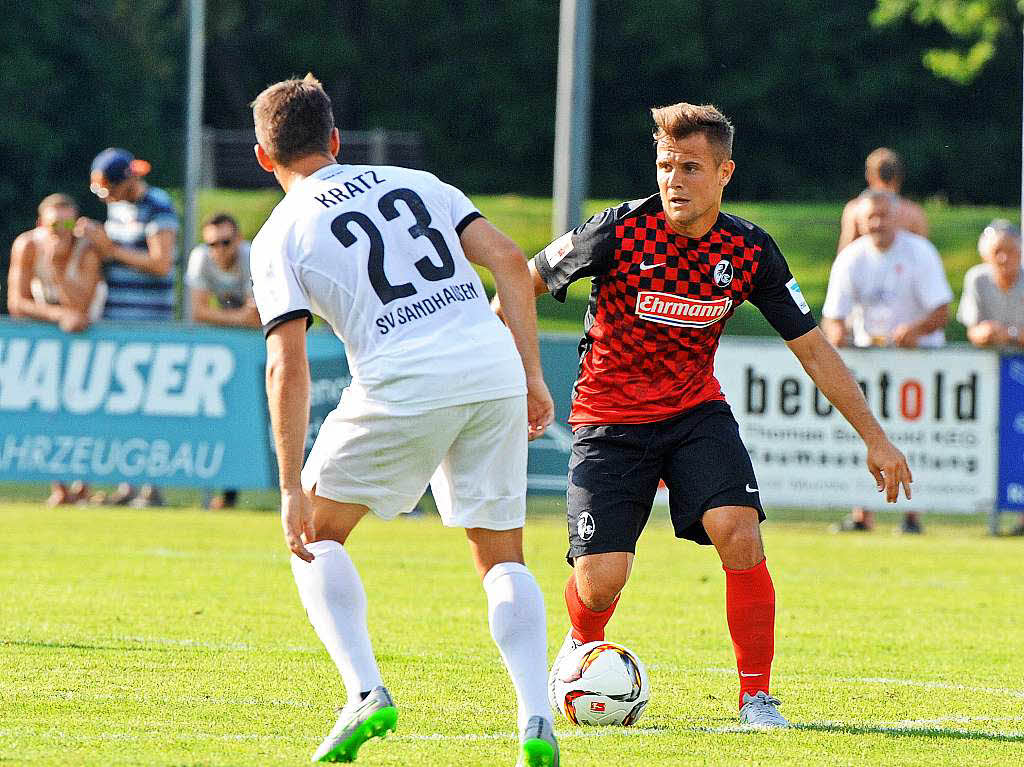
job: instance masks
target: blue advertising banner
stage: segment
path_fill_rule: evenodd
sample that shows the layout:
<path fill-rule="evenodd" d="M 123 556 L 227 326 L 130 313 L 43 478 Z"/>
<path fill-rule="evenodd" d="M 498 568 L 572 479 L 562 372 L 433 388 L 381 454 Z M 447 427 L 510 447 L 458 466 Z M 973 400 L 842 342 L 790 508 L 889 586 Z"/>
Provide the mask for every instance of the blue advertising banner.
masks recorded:
<path fill-rule="evenodd" d="M 96 483 L 149 482 L 162 486 L 276 488 L 277 474 L 264 391 L 265 344 L 260 332 L 171 324 L 98 324 L 81 334 L 67 334 L 48 324 L 0 320 L 0 480 L 25 482 L 80 479 Z M 992 506 L 997 428 L 999 437 L 997 507 L 1024 511 L 1024 355 L 1004 356 L 999 364 L 1001 386 L 995 391 L 997 354 L 959 353 L 956 365 L 935 355 L 874 355 L 857 363 L 863 374 L 870 372 L 865 365 L 928 364 L 914 380 L 948 383 L 925 407 L 925 383 L 904 386 L 914 397 L 900 399 L 901 407 L 913 405 L 921 423 L 885 423 L 897 438 L 914 438 L 921 453 L 927 443 L 930 461 L 946 460 L 967 468 L 979 490 L 973 495 L 946 493 L 951 499 L 946 505 L 931 498 L 932 509 L 972 510 L 985 497 Z M 545 435 L 530 445 L 528 486 L 531 492 L 564 493 L 571 440 L 567 419 L 578 363 L 575 336 L 543 336 L 540 349 L 546 378 L 556 403 L 556 421 Z M 330 333 L 314 329 L 307 336 L 312 382 L 307 450 L 351 379 L 342 344 Z M 787 352 L 779 344 L 758 346 L 756 355 L 740 341 L 723 342 L 716 367 L 742 427 L 748 431 L 759 424 L 743 407 L 752 380 L 767 391 L 769 372 L 745 376 L 729 367 Z M 776 494 L 776 504 L 819 506 L 828 502 L 821 488 L 806 488 L 791 495 Z M 804 434 L 791 428 L 804 422 L 789 414 L 786 421 L 766 435 L 777 449 L 778 435 Z M 927 497 L 927 467 L 918 466 L 920 490 Z M 818 427 L 814 408 L 803 408 L 800 413 Z M 759 437 L 745 432 L 748 448 L 757 451 Z M 931 369 L 958 370 L 956 381 Z M 850 471 L 839 470 L 835 477 L 848 481 Z M 871 402 L 885 418 L 886 404 Z M 760 467 L 767 485 L 771 473 Z"/>
<path fill-rule="evenodd" d="M 1024 355 L 1007 355 L 1002 357 L 1000 369 L 999 460 L 997 505 L 999 509 L 1024 511 Z"/>
<path fill-rule="evenodd" d="M 80 478 L 99 483 L 126 481 L 172 486 L 253 488 L 267 486 L 271 481 L 267 460 L 252 460 L 269 454 L 263 375 L 264 343 L 259 332 L 166 324 L 98 324 L 81 334 L 65 334 L 52 325 L 3 320 L 0 324 L 0 480 L 43 481 Z"/>
<path fill-rule="evenodd" d="M 164 486 L 261 488 L 277 486 L 277 472 L 266 407 L 264 383 L 265 345 L 259 332 L 172 324 L 96 324 L 83 334 L 67 334 L 48 324 L 2 320 L 0 324 L 0 481 L 42 481 L 80 479 L 95 483 L 148 482 Z M 529 456 L 530 490 L 564 493 L 571 436 L 566 423 L 577 362 L 575 337 L 547 337 L 541 347 L 550 388 L 556 400 L 556 422 L 544 437 L 532 443 Z M 312 381 L 310 422 L 306 443 L 308 452 L 322 423 L 351 380 L 343 345 L 331 333 L 313 330 L 306 336 Z"/>

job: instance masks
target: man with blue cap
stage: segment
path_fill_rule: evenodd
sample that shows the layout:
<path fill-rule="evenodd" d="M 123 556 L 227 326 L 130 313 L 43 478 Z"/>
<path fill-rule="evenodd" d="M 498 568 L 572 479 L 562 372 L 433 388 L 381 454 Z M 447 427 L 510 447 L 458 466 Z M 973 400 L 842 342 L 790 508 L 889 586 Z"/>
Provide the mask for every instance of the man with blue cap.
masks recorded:
<path fill-rule="evenodd" d="M 108 205 L 108 214 L 104 227 L 90 227 L 86 234 L 96 246 L 104 261 L 104 272 L 109 291 L 104 320 L 166 321 L 174 318 L 174 274 L 178 216 L 166 191 L 148 185 L 142 178 L 151 170 L 149 163 L 135 158 L 125 149 L 108 148 L 95 157 L 91 167 L 90 190 Z"/>
<path fill-rule="evenodd" d="M 175 259 L 178 229 L 178 216 L 167 193 L 146 183 L 143 178 L 152 169 L 148 162 L 137 159 L 124 148 L 107 148 L 97 155 L 91 165 L 90 190 L 107 205 L 107 219 L 103 226 L 86 221 L 83 233 L 93 244 L 101 256 L 108 293 L 103 319 L 125 321 L 168 321 L 174 319 Z M 136 493 L 133 487 L 124 483 L 111 496 L 95 499 L 103 502 L 141 506 L 160 505 L 162 500 L 156 488 L 146 484 Z"/>

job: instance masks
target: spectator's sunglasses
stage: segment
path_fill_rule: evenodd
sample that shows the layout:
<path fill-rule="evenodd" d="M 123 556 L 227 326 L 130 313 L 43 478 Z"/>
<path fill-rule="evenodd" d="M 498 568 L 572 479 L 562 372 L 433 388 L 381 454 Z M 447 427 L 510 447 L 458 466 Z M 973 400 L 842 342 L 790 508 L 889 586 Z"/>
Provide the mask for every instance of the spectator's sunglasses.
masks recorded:
<path fill-rule="evenodd" d="M 220 247 L 225 248 L 232 244 L 234 237 L 224 238 L 224 239 L 208 241 L 204 241 L 208 247 Z"/>
<path fill-rule="evenodd" d="M 122 181 L 106 185 L 94 182 L 90 184 L 89 189 L 95 196 L 101 200 L 105 200 L 110 196 L 111 190 L 128 180 L 129 179 L 123 179 Z"/>

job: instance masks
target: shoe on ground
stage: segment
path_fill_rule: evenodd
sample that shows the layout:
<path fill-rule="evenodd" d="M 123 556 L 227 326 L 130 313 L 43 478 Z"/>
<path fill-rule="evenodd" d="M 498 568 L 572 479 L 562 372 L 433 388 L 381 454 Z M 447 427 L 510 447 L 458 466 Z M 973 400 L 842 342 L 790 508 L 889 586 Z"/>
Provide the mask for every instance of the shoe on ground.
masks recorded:
<path fill-rule="evenodd" d="M 563 712 L 562 707 L 557 699 L 556 692 L 557 673 L 563 660 L 576 649 L 582 646 L 583 643 L 573 637 L 571 627 L 565 638 L 561 647 L 555 657 L 548 679 L 548 683 L 549 701 L 553 709 L 557 712 Z"/>
<path fill-rule="evenodd" d="M 135 498 L 136 490 L 131 484 L 123 483 L 112 492 L 99 491 L 92 495 L 90 499 L 90 503 L 98 505 L 115 506 L 127 506 Z"/>
<path fill-rule="evenodd" d="M 529 720 L 523 734 L 520 749 L 520 756 L 516 767 L 559 767 L 559 749 L 550 721 L 540 716 L 533 716 Z"/>
<path fill-rule="evenodd" d="M 377 686 L 361 701 L 347 705 L 342 709 L 334 727 L 312 756 L 311 762 L 353 762 L 361 745 L 371 738 L 378 737 L 382 738 L 396 727 L 398 711 L 385 686 Z"/>
<path fill-rule="evenodd" d="M 211 498 L 208 508 L 211 510 L 223 510 L 237 507 L 237 501 L 238 495 L 237 491 L 227 490 Z"/>
<path fill-rule="evenodd" d="M 134 508 L 146 508 L 163 507 L 165 504 L 164 498 L 157 487 L 150 485 L 143 485 L 136 496 L 130 501 L 130 505 Z"/>
<path fill-rule="evenodd" d="M 71 496 L 67 489 L 61 485 L 54 488 L 47 498 L 45 502 L 48 507 L 52 508 L 63 505 L 67 505 L 73 503 Z"/>
<path fill-rule="evenodd" d="M 790 727 L 789 722 L 779 713 L 778 708 L 781 702 L 764 691 L 760 691 L 754 696 L 744 692 L 743 701 L 739 716 L 741 724 L 752 729 L 780 729 Z"/>
<path fill-rule="evenodd" d="M 870 532 L 871 528 L 862 520 L 855 520 L 851 517 L 845 517 L 842 521 L 831 526 L 830 531 L 835 533 L 842 532 Z"/>
<path fill-rule="evenodd" d="M 903 534 L 912 534 L 917 535 L 923 533 L 923 529 L 918 520 L 911 518 L 904 518 L 901 524 L 900 531 Z"/>

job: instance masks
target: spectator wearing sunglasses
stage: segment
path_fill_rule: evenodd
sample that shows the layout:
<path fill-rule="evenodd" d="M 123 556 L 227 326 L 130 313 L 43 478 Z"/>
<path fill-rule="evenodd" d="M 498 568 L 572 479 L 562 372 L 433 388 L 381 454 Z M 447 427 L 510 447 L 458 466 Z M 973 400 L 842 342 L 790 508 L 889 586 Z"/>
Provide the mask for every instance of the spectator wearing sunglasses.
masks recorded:
<path fill-rule="evenodd" d="M 185 281 L 189 289 L 192 318 L 195 323 L 234 327 L 257 328 L 261 325 L 253 297 L 249 263 L 250 243 L 241 237 L 237 220 L 228 213 L 218 213 L 205 221 L 201 227 L 202 243 L 196 246 L 189 255 Z M 208 506 L 214 510 L 237 506 L 238 490 L 228 489 L 212 498 Z"/>
<path fill-rule="evenodd" d="M 201 231 L 203 241 L 192 250 L 189 256 L 185 280 L 190 292 L 192 319 L 197 323 L 224 326 L 257 328 L 261 326 L 253 298 L 249 264 L 250 243 L 242 238 L 235 218 L 226 213 L 218 213 L 204 222 Z"/>
<path fill-rule="evenodd" d="M 36 227 L 18 236 L 12 246 L 8 282 L 9 286 L 8 309 L 11 316 L 52 323 L 65 332 L 81 332 L 101 316 L 107 289 L 101 278 L 100 256 L 90 240 L 80 234 L 90 222 L 79 218 L 77 205 L 73 199 L 63 194 L 50 194 L 39 203 Z M 54 506 L 77 502 L 88 496 L 88 487 L 79 481 L 69 484 L 53 482 L 47 504 Z"/>

